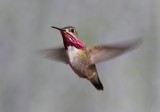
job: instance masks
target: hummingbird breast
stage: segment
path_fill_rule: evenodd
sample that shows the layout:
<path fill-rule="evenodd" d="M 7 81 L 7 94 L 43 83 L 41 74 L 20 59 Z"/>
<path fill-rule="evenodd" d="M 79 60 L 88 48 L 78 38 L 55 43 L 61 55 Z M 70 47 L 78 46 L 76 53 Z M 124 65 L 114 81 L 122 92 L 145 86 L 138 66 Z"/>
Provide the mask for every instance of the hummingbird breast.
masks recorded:
<path fill-rule="evenodd" d="M 91 66 L 90 61 L 90 56 L 89 52 L 85 49 L 79 49 L 75 47 L 71 46 L 69 46 L 67 52 L 68 57 L 69 61 L 69 64 L 74 72 L 80 77 L 83 78 L 87 78 L 94 86 L 96 88 L 99 90 L 103 90 L 103 86 L 98 76 L 98 75 L 95 64 L 92 64 Z"/>
<path fill-rule="evenodd" d="M 91 72 L 95 71 L 96 73 L 96 69 L 95 66 L 90 65 L 89 62 L 89 53 L 88 55 L 86 50 L 77 49 L 77 48 L 73 46 L 69 46 L 67 52 L 68 57 L 69 61 L 69 63 L 74 72 L 79 76 L 85 78 L 87 77 L 87 74 L 91 74 Z"/>

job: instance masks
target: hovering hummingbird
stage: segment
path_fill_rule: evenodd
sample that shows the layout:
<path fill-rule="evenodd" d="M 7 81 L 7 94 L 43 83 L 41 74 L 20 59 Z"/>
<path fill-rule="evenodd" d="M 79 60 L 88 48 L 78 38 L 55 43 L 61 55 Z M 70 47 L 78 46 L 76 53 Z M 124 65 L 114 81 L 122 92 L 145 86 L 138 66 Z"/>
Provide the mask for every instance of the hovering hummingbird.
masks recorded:
<path fill-rule="evenodd" d="M 87 47 L 84 43 L 84 42 L 78 39 L 78 34 L 76 28 L 72 26 L 67 26 L 63 28 L 59 28 L 54 26 L 50 26 L 55 29 L 59 30 L 62 36 L 63 40 L 64 47 L 54 48 L 43 50 L 47 57 L 56 60 L 69 64 L 72 69 L 79 77 L 88 79 L 94 86 L 95 88 L 99 90 L 103 90 L 103 86 L 99 78 L 95 64 L 99 63 L 100 62 L 105 61 L 120 55 L 125 52 L 128 51 L 129 51 L 137 46 L 137 43 L 139 43 L 139 40 L 137 40 L 130 42 L 124 42 L 112 44 L 104 45 L 98 45 L 91 47 Z"/>

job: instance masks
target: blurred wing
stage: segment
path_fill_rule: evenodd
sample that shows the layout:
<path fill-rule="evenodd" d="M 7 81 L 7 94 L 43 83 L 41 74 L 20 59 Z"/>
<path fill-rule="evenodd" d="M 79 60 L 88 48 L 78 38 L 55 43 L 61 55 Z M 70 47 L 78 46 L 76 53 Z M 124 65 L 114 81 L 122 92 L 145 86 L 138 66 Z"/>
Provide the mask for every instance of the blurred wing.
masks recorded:
<path fill-rule="evenodd" d="M 129 51 L 135 49 L 141 42 L 141 40 L 140 39 L 136 40 L 131 42 L 131 41 L 122 42 L 113 44 L 104 45 L 100 45 L 89 48 L 88 49 L 88 50 L 90 54 L 90 62 L 91 64 L 95 64 L 103 61 L 106 61 L 122 54 L 127 51 Z"/>
<path fill-rule="evenodd" d="M 40 52 L 43 56 L 44 54 L 46 58 L 47 56 L 47 58 L 55 60 L 61 62 L 68 64 L 66 52 L 65 48 L 53 48 L 49 49 L 41 50 Z"/>

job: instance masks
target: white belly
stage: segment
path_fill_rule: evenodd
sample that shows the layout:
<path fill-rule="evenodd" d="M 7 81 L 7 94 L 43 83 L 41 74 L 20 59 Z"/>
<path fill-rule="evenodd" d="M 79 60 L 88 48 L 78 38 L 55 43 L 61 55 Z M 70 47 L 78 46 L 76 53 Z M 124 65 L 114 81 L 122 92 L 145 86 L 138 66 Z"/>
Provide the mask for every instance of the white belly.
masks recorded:
<path fill-rule="evenodd" d="M 75 47 L 71 46 L 69 46 L 67 52 L 67 53 L 70 63 L 72 63 L 76 57 L 77 56 L 78 56 L 79 51 L 80 50 Z"/>
<path fill-rule="evenodd" d="M 85 75 L 85 71 L 87 70 L 86 67 L 87 69 L 86 65 L 84 65 L 83 61 L 84 60 L 79 57 L 79 53 L 81 53 L 81 50 L 78 49 L 72 46 L 69 46 L 67 52 L 67 54 L 69 59 L 69 63 L 72 69 L 79 77 L 84 77 L 82 78 L 87 77 Z"/>

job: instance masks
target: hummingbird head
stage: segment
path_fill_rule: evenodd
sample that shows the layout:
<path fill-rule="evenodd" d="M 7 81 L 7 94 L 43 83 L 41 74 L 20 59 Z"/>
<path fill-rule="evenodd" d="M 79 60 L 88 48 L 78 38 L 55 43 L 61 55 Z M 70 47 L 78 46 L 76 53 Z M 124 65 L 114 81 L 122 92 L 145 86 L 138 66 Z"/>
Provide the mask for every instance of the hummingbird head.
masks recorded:
<path fill-rule="evenodd" d="M 75 27 L 71 26 L 67 26 L 62 28 L 58 28 L 58 27 L 51 26 L 51 27 L 56 29 L 60 31 L 62 35 L 63 39 L 63 42 L 66 49 L 68 49 L 69 46 L 73 46 L 77 48 L 78 49 L 85 49 L 85 45 L 82 41 L 77 38 L 78 37 L 78 33 Z"/>

